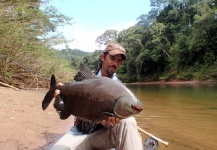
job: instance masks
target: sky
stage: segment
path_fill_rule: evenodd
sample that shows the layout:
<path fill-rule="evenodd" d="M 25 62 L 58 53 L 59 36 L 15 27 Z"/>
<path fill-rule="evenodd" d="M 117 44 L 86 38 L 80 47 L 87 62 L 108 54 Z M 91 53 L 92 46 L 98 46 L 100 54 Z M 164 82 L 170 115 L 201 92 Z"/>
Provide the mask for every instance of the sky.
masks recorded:
<path fill-rule="evenodd" d="M 87 52 L 91 52 L 101 48 L 95 43 L 96 38 L 101 35 L 107 30 L 114 29 L 120 31 L 128 28 L 136 23 L 139 16 L 143 14 L 147 14 L 150 10 L 150 0 L 127 0 L 129 1 L 123 0 L 51 0 L 49 4 L 55 7 L 61 13 L 65 15 L 73 18 L 74 24 L 62 28 L 58 28 L 58 31 L 62 33 L 67 40 L 74 40 L 68 44 L 69 48 L 74 49 L 76 48 Z M 65 44 L 60 44 L 53 47 L 57 49 L 61 49 L 65 48 Z"/>

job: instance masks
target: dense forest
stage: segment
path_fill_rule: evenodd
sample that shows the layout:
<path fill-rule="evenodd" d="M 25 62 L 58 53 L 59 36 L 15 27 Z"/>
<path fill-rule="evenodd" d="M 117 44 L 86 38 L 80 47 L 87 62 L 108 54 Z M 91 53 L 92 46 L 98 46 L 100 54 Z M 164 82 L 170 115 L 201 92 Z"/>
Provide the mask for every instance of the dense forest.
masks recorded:
<path fill-rule="evenodd" d="M 179 80 L 217 80 L 217 0 L 150 0 L 152 10 L 147 14 L 142 14 L 137 18 L 137 22 L 134 26 L 122 31 L 117 31 L 112 29 L 106 31 L 96 39 L 96 43 L 100 45 L 104 45 L 112 41 L 116 41 L 122 44 L 127 50 L 127 59 L 118 71 L 118 77 L 124 82 L 130 82 L 143 81 L 141 82 L 164 80 L 162 81 Z M 50 47 L 59 43 L 67 43 L 63 36 L 56 31 L 58 26 L 73 25 L 73 18 L 70 18 L 60 13 L 53 6 L 45 7 L 49 0 L 2 0 L 0 4 L 1 13 L 0 18 L 0 81 L 21 88 L 44 87 L 48 85 L 50 75 L 54 74 L 58 77 L 59 81 L 66 82 L 72 79 L 80 62 L 84 62 L 93 70 L 97 68 L 98 64 L 98 57 L 102 50 L 96 50 L 91 53 L 84 52 L 80 50 L 65 49 L 61 51 L 55 50 Z M 39 9 L 43 6 L 44 9 Z"/>
<path fill-rule="evenodd" d="M 121 68 L 118 73 L 120 79 L 125 82 L 146 81 L 153 81 L 162 80 L 166 81 L 173 80 L 217 80 L 217 4 L 217 0 L 151 0 L 152 10 L 147 14 L 143 14 L 138 17 L 138 21 L 136 25 L 130 28 L 117 33 L 112 30 L 108 30 L 102 35 L 97 38 L 96 42 L 102 44 L 106 43 L 110 40 L 114 40 L 124 45 L 127 50 L 127 60 Z M 115 36 L 115 40 L 110 38 Z M 116 35 L 112 36 L 110 34 Z"/>
<path fill-rule="evenodd" d="M 32 0 L 1 0 L 0 5 L 0 75 L 0 82 L 15 86 L 20 88 L 24 88 L 43 87 L 48 86 L 51 74 L 54 74 L 58 77 L 59 81 L 66 82 L 71 80 L 76 71 L 67 60 L 56 57 L 56 51 L 49 47 L 63 41 L 64 43 L 65 39 L 60 34 L 56 32 L 56 28 L 59 26 L 69 25 L 73 24 L 73 19 L 65 16 L 57 11 L 54 7 L 47 7 L 48 1 Z M 40 9 L 40 7 L 44 7 L 44 10 Z"/>

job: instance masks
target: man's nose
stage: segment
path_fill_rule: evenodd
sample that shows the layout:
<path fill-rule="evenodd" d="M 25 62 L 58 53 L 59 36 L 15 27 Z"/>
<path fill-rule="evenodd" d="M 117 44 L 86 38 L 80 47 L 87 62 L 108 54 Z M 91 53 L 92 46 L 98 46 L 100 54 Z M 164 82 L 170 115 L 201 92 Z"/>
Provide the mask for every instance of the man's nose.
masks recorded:
<path fill-rule="evenodd" d="M 119 63 L 117 62 L 119 61 L 115 60 L 111 62 L 113 63 L 112 64 L 117 67 Z"/>

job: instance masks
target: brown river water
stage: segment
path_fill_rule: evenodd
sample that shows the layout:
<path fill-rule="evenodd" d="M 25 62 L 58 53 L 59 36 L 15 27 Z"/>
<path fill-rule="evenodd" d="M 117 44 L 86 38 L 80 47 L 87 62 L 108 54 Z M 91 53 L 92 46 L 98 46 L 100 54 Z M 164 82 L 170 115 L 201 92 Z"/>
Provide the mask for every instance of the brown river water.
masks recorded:
<path fill-rule="evenodd" d="M 135 117 L 138 123 L 138 126 L 155 136 L 169 143 L 167 147 L 159 142 L 159 146 L 158 150 L 217 150 L 217 84 L 127 84 L 127 87 L 142 101 L 143 105 L 143 110 L 140 114 Z M 144 142 L 149 137 L 145 134 L 141 133 Z"/>

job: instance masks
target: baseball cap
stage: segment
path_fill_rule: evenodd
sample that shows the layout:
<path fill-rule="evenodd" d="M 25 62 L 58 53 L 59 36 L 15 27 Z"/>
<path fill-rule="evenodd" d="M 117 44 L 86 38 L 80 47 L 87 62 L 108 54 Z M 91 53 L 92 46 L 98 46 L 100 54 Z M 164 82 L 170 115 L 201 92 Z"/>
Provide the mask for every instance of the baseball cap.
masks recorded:
<path fill-rule="evenodd" d="M 111 43 L 109 44 L 105 47 L 105 48 L 103 52 L 107 52 L 111 55 L 114 55 L 121 54 L 123 59 L 126 60 L 126 51 L 123 46 L 118 43 Z"/>

